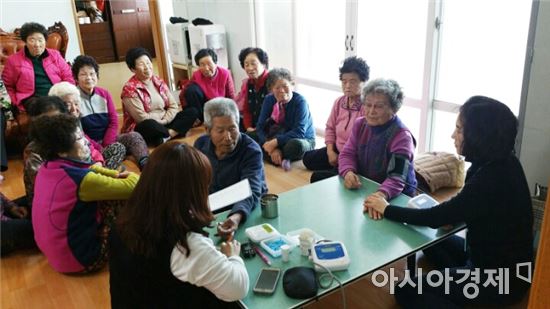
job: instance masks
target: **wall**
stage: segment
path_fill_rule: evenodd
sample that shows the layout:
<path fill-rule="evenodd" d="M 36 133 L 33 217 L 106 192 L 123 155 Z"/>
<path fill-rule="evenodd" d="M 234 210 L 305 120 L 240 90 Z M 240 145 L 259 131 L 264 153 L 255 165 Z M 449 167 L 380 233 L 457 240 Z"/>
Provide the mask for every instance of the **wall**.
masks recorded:
<path fill-rule="evenodd" d="M 0 0 L 0 27 L 5 31 L 11 32 L 16 28 L 21 27 L 23 23 L 31 21 L 40 23 L 46 27 L 52 26 L 54 22 L 61 21 L 67 29 L 69 38 L 69 42 L 66 55 L 66 59 L 71 62 L 76 56 L 80 55 L 80 50 L 77 37 L 77 33 L 71 0 Z"/>
<path fill-rule="evenodd" d="M 246 76 L 239 63 L 238 59 L 238 55 L 241 49 L 246 47 L 255 45 L 255 39 L 253 17 L 253 5 L 252 0 L 238 0 L 234 1 L 224 0 L 205 0 L 201 1 L 195 0 L 173 0 L 174 15 L 180 17 L 192 20 L 199 17 L 208 19 L 216 24 L 221 24 L 225 26 L 228 45 L 228 54 L 229 64 L 235 83 L 236 90 L 240 89 L 241 82 Z"/>
<path fill-rule="evenodd" d="M 524 168 L 529 184 L 532 191 L 536 182 L 546 186 L 550 179 L 550 166 L 549 162 L 550 154 L 550 88 L 550 71 L 548 67 L 550 63 L 550 1 L 540 1 L 535 34 L 534 51 L 528 90 L 522 141 L 520 153 L 520 159 Z"/>

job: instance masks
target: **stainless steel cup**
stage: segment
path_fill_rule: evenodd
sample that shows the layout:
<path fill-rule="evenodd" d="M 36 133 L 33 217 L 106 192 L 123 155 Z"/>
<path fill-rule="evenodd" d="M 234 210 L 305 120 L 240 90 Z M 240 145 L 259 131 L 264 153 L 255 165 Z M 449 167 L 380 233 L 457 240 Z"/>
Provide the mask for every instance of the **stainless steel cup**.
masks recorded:
<path fill-rule="evenodd" d="M 262 217 L 267 218 L 274 218 L 278 217 L 278 196 L 274 194 L 266 194 L 261 197 L 260 203 L 261 205 L 261 211 Z"/>

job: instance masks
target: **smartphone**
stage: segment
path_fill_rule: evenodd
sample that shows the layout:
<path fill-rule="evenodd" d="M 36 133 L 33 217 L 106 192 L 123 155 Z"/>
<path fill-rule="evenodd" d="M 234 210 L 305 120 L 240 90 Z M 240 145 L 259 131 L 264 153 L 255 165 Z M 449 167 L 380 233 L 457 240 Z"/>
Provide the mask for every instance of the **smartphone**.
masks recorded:
<path fill-rule="evenodd" d="M 270 294 L 274 293 L 275 289 L 276 289 L 281 270 L 277 268 L 263 268 L 261 271 L 255 284 L 253 290 L 255 293 Z"/>

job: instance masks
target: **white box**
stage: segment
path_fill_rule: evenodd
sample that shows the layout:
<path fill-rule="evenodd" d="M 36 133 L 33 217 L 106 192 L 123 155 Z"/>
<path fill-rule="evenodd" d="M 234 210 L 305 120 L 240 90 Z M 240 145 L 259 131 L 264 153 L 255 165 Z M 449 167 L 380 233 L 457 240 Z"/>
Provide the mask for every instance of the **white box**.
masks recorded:
<path fill-rule="evenodd" d="M 189 39 L 188 28 L 190 23 L 179 23 L 177 24 L 166 24 L 166 28 L 168 45 L 169 50 L 170 58 L 173 63 L 184 64 L 190 64 L 192 57 L 190 53 Z"/>
<path fill-rule="evenodd" d="M 227 44 L 225 28 L 224 25 L 214 24 L 212 25 L 198 25 L 200 26 L 189 25 L 188 29 L 189 33 L 191 55 L 194 59 L 195 54 L 201 49 L 206 48 L 210 48 L 214 50 L 218 57 L 217 64 L 225 68 L 229 68 L 228 65 Z M 193 66 L 197 66 L 193 59 L 192 60 Z"/>

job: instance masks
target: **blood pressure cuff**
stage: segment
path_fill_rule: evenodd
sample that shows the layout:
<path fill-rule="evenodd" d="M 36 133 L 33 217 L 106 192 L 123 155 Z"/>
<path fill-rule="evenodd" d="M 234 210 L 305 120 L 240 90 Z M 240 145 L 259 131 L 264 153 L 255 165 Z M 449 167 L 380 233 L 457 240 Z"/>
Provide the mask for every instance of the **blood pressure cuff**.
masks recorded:
<path fill-rule="evenodd" d="M 387 172 L 388 177 L 396 177 L 400 178 L 404 183 L 406 181 L 410 166 L 410 162 L 406 155 L 398 154 L 392 154 L 388 165 Z"/>
<path fill-rule="evenodd" d="M 283 276 L 283 288 L 286 295 L 291 298 L 300 299 L 310 298 L 316 296 L 317 294 L 318 287 L 316 278 L 316 274 L 313 268 L 307 267 L 294 267 L 286 270 Z"/>

